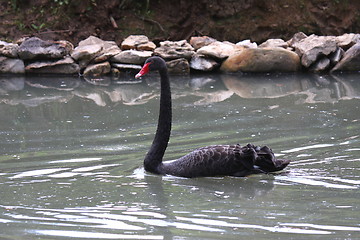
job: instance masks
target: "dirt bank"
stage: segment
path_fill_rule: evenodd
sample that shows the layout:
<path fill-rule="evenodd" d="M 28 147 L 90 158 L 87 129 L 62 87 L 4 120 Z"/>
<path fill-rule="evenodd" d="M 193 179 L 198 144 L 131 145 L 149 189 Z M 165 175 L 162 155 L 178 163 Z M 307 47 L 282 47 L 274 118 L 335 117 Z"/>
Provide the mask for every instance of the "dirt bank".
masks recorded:
<path fill-rule="evenodd" d="M 269 38 L 279 38 L 288 39 L 295 33 L 301 31 L 307 34 L 330 35 L 340 35 L 347 32 L 360 32 L 360 1 L 352 0 L 296 0 L 292 1 L 278 0 L 226 0 L 222 1 L 212 0 L 184 0 L 178 1 L 156 0 L 110 0 L 106 1 L 94 0 L 9 0 L 0 2 L 0 39 L 10 41 L 25 36 L 37 36 L 43 39 L 67 39 L 75 44 L 91 35 L 97 36 L 105 40 L 113 40 L 120 42 L 130 34 L 144 34 L 150 37 L 155 42 L 166 39 L 174 40 L 185 39 L 195 35 L 208 35 L 220 40 L 226 40 L 236 42 L 245 39 L 250 39 L 259 43 Z"/>

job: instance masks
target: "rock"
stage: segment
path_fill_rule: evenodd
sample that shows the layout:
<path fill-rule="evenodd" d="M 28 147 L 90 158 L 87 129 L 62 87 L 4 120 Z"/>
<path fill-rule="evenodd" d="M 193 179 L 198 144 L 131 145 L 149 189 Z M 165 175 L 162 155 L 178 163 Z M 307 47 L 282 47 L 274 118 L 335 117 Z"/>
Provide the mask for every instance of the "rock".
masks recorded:
<path fill-rule="evenodd" d="M 59 59 L 69 54 L 69 53 L 65 47 L 61 44 L 54 42 L 48 41 L 44 41 L 36 37 L 31 37 L 22 42 L 18 50 L 18 54 L 20 58 L 24 60 L 47 59 Z"/>
<path fill-rule="evenodd" d="M 65 58 L 60 60 L 54 61 L 48 61 L 36 62 L 29 64 L 25 67 L 26 72 L 32 73 L 53 74 L 78 74 L 80 70 L 80 68 L 78 64 L 74 62 L 74 61 L 71 57 L 67 57 Z"/>
<path fill-rule="evenodd" d="M 152 42 L 146 42 L 148 43 L 139 44 L 136 48 L 137 50 L 142 51 L 154 51 L 156 47 L 156 45 Z"/>
<path fill-rule="evenodd" d="M 178 59 L 177 59 L 170 61 L 166 63 L 168 68 L 169 73 L 174 74 L 183 74 L 185 75 L 190 73 L 190 69 L 189 62 L 184 58 L 180 58 Z"/>
<path fill-rule="evenodd" d="M 75 59 L 79 64 L 81 68 L 85 67 L 91 62 L 102 62 L 107 60 L 113 56 L 119 54 L 121 51 L 119 47 L 117 46 L 115 42 L 111 41 L 105 41 L 93 36 L 91 36 L 86 39 L 80 42 L 78 46 L 74 50 L 70 56 Z"/>
<path fill-rule="evenodd" d="M 148 51 L 153 51 L 156 47 L 156 46 L 153 42 L 149 41 L 148 37 L 144 35 L 129 35 L 121 44 L 121 49 L 123 50 L 127 50 L 134 49 Z"/>
<path fill-rule="evenodd" d="M 156 48 L 154 52 L 155 55 L 158 55 L 167 60 L 177 59 L 181 58 L 190 59 L 194 54 L 195 53 L 193 48 L 186 40 L 183 40 L 179 41 L 168 41 L 160 42 L 160 47 Z"/>
<path fill-rule="evenodd" d="M 190 40 L 190 45 L 196 50 L 200 49 L 200 48 L 208 45 L 212 43 L 217 41 L 216 39 L 206 36 L 203 36 L 199 37 L 191 37 Z"/>
<path fill-rule="evenodd" d="M 335 65 L 335 66 L 331 71 L 331 72 L 338 71 L 360 71 L 360 42 L 359 42 L 347 50 L 344 55 L 340 62 Z"/>
<path fill-rule="evenodd" d="M 55 43 L 64 48 L 65 48 L 66 52 L 69 54 L 71 54 L 74 49 L 74 45 L 70 42 L 65 40 L 61 40 L 53 42 Z"/>
<path fill-rule="evenodd" d="M 99 54 L 99 56 L 95 57 L 94 62 L 97 63 L 106 61 L 112 57 L 120 53 L 121 53 L 121 51 L 120 49 L 114 41 L 104 41 L 102 44 L 102 50 Z"/>
<path fill-rule="evenodd" d="M 346 50 L 348 49 L 357 43 L 360 42 L 360 34 L 348 33 L 347 33 L 340 36 L 335 37 L 335 39 L 337 43 L 338 46 Z"/>
<path fill-rule="evenodd" d="M 18 58 L 18 53 L 19 45 L 11 43 L 8 43 L 0 40 L 0 55 L 12 58 Z"/>
<path fill-rule="evenodd" d="M 258 47 L 256 42 L 251 42 L 251 41 L 247 39 L 248 40 L 239 41 L 241 42 L 236 43 L 236 46 L 241 46 L 247 48 L 256 48 Z"/>
<path fill-rule="evenodd" d="M 19 59 L 15 59 L 11 58 L 3 57 L 0 56 L 0 73 L 11 73 L 18 74 L 25 73 L 25 68 L 23 60 Z"/>
<path fill-rule="evenodd" d="M 232 54 L 233 54 L 236 49 L 236 48 L 235 44 L 233 44 L 226 42 L 221 42 L 217 41 L 210 44 L 199 49 L 198 49 L 197 53 L 203 55 L 213 57 L 217 59 L 224 59 L 228 57 Z"/>
<path fill-rule="evenodd" d="M 190 68 L 197 70 L 204 71 L 211 71 L 218 66 L 219 66 L 219 63 L 214 60 L 210 58 L 208 58 L 202 55 L 196 54 L 194 54 L 190 61 Z"/>
<path fill-rule="evenodd" d="M 120 69 L 135 70 L 141 70 L 142 66 L 142 65 L 129 64 L 115 63 L 111 63 L 111 65 L 115 68 Z"/>
<path fill-rule="evenodd" d="M 322 58 L 312 65 L 309 69 L 310 71 L 315 72 L 322 72 L 328 69 L 330 66 L 331 61 L 326 57 L 324 57 Z"/>
<path fill-rule="evenodd" d="M 301 62 L 303 66 L 308 67 L 312 64 L 317 61 L 319 57 L 323 56 L 327 56 L 333 52 L 335 52 L 337 48 L 336 42 L 334 38 L 335 37 L 320 36 L 313 35 L 301 40 L 293 45 L 296 51 L 301 57 Z"/>
<path fill-rule="evenodd" d="M 118 68 L 112 67 L 110 73 L 112 77 L 119 78 L 121 73 L 121 72 Z"/>
<path fill-rule="evenodd" d="M 114 56 L 109 60 L 112 62 L 122 63 L 135 64 L 143 64 L 147 58 L 151 57 L 152 56 L 152 52 L 150 51 L 145 51 L 129 50 L 125 50 Z"/>
<path fill-rule="evenodd" d="M 281 39 L 268 39 L 268 40 L 259 45 L 259 47 L 264 48 L 268 47 L 269 48 L 279 47 L 283 48 L 287 48 L 289 46 L 288 43 Z"/>
<path fill-rule="evenodd" d="M 82 68 L 86 67 L 89 63 L 99 55 L 102 50 L 102 48 L 100 45 L 96 45 L 80 46 L 76 47 L 71 55 L 72 58 L 76 60 L 79 64 L 81 68 Z"/>
<path fill-rule="evenodd" d="M 336 51 L 330 54 L 328 57 L 330 61 L 333 66 L 337 64 L 341 59 L 343 56 L 345 52 L 344 51 L 341 47 L 338 47 Z"/>
<path fill-rule="evenodd" d="M 239 71 L 248 72 L 289 72 L 296 71 L 300 69 L 300 61 L 299 56 L 295 53 L 291 51 L 285 49 L 279 48 L 249 48 L 242 51 L 232 55 L 223 62 L 220 69 L 225 72 L 235 72 Z"/>
<path fill-rule="evenodd" d="M 302 32 L 297 32 L 299 33 L 295 33 L 291 39 L 287 41 L 288 45 L 288 46 L 293 47 L 295 46 L 293 45 L 304 39 L 308 37 L 307 35 Z"/>
<path fill-rule="evenodd" d="M 87 77 L 91 77 L 91 76 L 95 77 L 105 75 L 111 72 L 111 66 L 109 62 L 104 62 L 102 63 L 94 64 L 87 66 L 85 70 L 84 71 L 83 75 Z"/>

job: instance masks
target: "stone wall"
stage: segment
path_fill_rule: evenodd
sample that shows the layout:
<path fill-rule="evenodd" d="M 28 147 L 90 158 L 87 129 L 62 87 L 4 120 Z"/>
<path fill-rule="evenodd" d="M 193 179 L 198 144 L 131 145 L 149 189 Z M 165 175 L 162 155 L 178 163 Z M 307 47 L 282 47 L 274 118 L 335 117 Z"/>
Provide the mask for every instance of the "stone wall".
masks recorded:
<path fill-rule="evenodd" d="M 360 71 L 360 34 L 346 34 L 339 36 L 319 36 L 313 35 L 307 36 L 302 33 L 296 33 L 288 42 L 281 39 L 270 39 L 258 45 L 247 40 L 236 43 L 221 41 L 206 36 L 200 37 L 192 37 L 189 42 L 185 40 L 177 41 L 162 41 L 158 47 L 144 35 L 130 35 L 118 46 L 114 41 L 104 41 L 96 37 L 91 36 L 80 42 L 75 48 L 69 41 L 45 41 L 35 37 L 20 40 L 15 43 L 0 41 L 0 73 L 13 74 L 59 74 L 82 75 L 89 77 L 97 77 L 105 75 L 117 76 L 122 72 L 130 70 L 138 70 L 148 57 L 155 55 L 163 57 L 167 62 L 170 74 L 188 74 L 192 71 L 203 72 L 217 71 L 226 72 L 296 72 L 300 71 L 321 72 L 348 71 Z"/>

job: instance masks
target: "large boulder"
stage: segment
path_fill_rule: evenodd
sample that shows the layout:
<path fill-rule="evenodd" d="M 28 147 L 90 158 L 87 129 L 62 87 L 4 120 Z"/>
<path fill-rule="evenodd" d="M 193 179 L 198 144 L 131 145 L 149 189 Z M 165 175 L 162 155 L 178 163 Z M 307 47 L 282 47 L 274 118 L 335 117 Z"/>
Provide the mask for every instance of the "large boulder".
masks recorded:
<path fill-rule="evenodd" d="M 18 58 L 18 53 L 19 45 L 13 43 L 9 43 L 0 40 L 0 55 L 12 58 Z"/>
<path fill-rule="evenodd" d="M 152 56 L 152 52 L 150 51 L 145 51 L 129 50 L 125 50 L 114 56 L 109 60 L 112 62 L 118 63 L 137 64 L 143 64 L 147 58 L 151 57 Z"/>
<path fill-rule="evenodd" d="M 124 50 L 128 50 L 132 49 L 148 51 L 153 51 L 156 47 L 156 46 L 153 42 L 149 41 L 148 37 L 144 35 L 129 35 L 121 44 L 121 49 Z"/>
<path fill-rule="evenodd" d="M 48 61 L 34 62 L 30 64 L 28 64 L 25 68 L 26 72 L 31 73 L 53 74 L 78 74 L 80 70 L 79 65 L 70 57 L 66 57 L 66 58 L 55 61 Z"/>
<path fill-rule="evenodd" d="M 0 73 L 13 73 L 18 74 L 23 73 L 25 72 L 25 68 L 23 60 L 19 59 L 15 59 L 11 58 L 3 57 L 0 56 Z"/>
<path fill-rule="evenodd" d="M 45 41 L 40 39 L 36 37 L 31 37 L 22 42 L 18 50 L 18 54 L 20 58 L 24 60 L 45 59 L 60 59 L 69 54 L 69 50 L 68 49 L 63 43 L 59 43 L 51 41 Z"/>
<path fill-rule="evenodd" d="M 220 69 L 225 72 L 235 72 L 239 71 L 246 72 L 288 72 L 297 71 L 301 68 L 299 56 L 295 53 L 291 51 L 285 49 L 279 48 L 248 48 L 241 51 L 228 57 L 222 64 Z"/>
<path fill-rule="evenodd" d="M 194 49 L 186 40 L 183 40 L 179 41 L 166 41 L 160 42 L 160 47 L 156 48 L 154 52 L 156 56 L 157 55 L 158 55 L 167 60 L 171 60 L 181 58 L 189 59 L 195 54 Z"/>
<path fill-rule="evenodd" d="M 350 48 L 346 51 L 343 57 L 335 66 L 331 71 L 333 72 L 336 71 L 360 71 L 360 42 Z"/>
<path fill-rule="evenodd" d="M 337 42 L 335 41 L 335 37 L 327 36 L 320 36 L 312 35 L 306 38 L 305 38 L 294 44 L 293 45 L 294 48 L 301 58 L 301 62 L 303 66 L 307 68 L 318 60 L 320 57 L 329 55 L 337 50 Z"/>
<path fill-rule="evenodd" d="M 236 45 L 228 42 L 224 42 L 216 41 L 197 50 L 197 54 L 200 54 L 206 56 L 212 57 L 217 59 L 222 60 L 228 57 L 235 52 L 237 48 Z"/>

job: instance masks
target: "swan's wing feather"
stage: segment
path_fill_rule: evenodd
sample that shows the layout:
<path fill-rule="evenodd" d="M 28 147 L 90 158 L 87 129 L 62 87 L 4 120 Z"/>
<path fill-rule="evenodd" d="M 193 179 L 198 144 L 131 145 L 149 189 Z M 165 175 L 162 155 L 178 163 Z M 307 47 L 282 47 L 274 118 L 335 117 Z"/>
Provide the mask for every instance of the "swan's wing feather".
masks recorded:
<path fill-rule="evenodd" d="M 176 171 L 179 175 L 187 177 L 212 176 L 229 175 L 238 175 L 240 171 L 242 176 L 251 174 L 254 168 L 254 164 L 256 157 L 256 153 L 254 149 L 245 148 L 241 148 L 240 145 L 214 145 L 197 149 L 190 153 L 164 167 L 167 167 L 167 171 L 171 170 Z"/>

